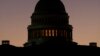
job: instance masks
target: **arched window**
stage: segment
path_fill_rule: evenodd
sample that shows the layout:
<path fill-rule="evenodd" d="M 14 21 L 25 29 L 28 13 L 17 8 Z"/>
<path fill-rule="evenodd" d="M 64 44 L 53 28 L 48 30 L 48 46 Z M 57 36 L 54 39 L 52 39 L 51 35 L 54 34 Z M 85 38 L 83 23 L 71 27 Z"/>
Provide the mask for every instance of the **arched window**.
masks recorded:
<path fill-rule="evenodd" d="M 54 30 L 52 30 L 52 36 L 56 36 L 54 34 Z"/>
<path fill-rule="evenodd" d="M 51 30 L 48 30 L 49 33 L 48 34 L 50 37 L 52 33 Z"/>
<path fill-rule="evenodd" d="M 48 36 L 48 30 L 45 30 L 45 36 Z"/>
<path fill-rule="evenodd" d="M 48 29 L 44 30 L 41 30 L 41 35 L 47 37 L 54 36 L 52 37 L 62 36 L 66 36 L 67 34 L 65 30 L 61 30 L 53 29 Z"/>

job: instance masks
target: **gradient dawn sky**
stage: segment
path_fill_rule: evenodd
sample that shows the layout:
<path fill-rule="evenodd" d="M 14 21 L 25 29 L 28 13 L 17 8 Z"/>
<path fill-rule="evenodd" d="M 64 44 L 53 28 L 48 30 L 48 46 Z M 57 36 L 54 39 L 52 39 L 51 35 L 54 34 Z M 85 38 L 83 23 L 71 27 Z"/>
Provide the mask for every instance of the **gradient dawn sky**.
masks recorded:
<path fill-rule="evenodd" d="M 35 6 L 38 1 L 39 0 L 0 0 L 0 42 L 1 44 L 1 40 L 10 40 L 12 45 L 19 46 L 23 46 L 24 43 L 27 42 L 27 27 L 30 23 L 31 21 L 30 17 L 34 11 Z M 99 47 L 100 45 L 100 0 L 62 0 L 63 4 L 64 3 L 66 10 L 67 14 L 68 13 L 70 17 L 70 24 L 73 25 L 74 29 L 73 30 L 73 38 L 75 42 L 77 42 L 82 45 L 88 45 L 90 41 L 91 42 L 97 42 Z"/>

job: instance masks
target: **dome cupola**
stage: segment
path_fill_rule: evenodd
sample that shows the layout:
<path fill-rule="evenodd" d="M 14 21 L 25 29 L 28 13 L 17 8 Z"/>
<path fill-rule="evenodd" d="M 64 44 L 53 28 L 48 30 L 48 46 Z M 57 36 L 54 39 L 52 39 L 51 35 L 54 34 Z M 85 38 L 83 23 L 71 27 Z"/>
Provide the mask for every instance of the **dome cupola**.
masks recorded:
<path fill-rule="evenodd" d="M 40 14 L 61 14 L 65 13 L 65 8 L 63 4 L 60 0 L 40 0 L 37 4 L 35 8 L 35 12 L 33 13 Z"/>

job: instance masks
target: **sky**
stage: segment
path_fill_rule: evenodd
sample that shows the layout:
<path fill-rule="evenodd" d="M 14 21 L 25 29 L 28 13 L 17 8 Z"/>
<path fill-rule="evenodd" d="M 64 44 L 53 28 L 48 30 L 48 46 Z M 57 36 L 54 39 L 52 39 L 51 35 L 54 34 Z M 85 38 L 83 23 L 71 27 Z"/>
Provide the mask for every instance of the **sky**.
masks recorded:
<path fill-rule="evenodd" d="M 10 40 L 11 44 L 12 45 L 19 46 L 23 46 L 24 43 L 27 42 L 27 37 L 28 39 L 27 32 L 27 26 L 30 25 L 31 20 L 30 17 L 34 11 L 35 6 L 38 1 L 39 0 L 0 0 L 0 45 L 2 40 Z M 66 11 L 69 15 L 70 16 L 70 20 L 69 20 L 71 25 L 73 25 L 73 41 L 78 42 L 79 45 L 89 45 L 90 42 L 97 42 L 98 46 L 100 46 L 100 0 L 62 0 L 62 2 L 63 2 L 66 9 Z"/>

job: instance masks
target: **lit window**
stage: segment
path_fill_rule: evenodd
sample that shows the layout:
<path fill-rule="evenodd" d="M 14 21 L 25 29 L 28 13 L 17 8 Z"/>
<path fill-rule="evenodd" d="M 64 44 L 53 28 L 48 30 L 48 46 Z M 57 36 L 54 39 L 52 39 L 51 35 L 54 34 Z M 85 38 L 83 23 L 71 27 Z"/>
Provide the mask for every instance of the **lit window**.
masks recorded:
<path fill-rule="evenodd" d="M 51 36 L 51 30 L 49 30 L 49 36 Z"/>
<path fill-rule="evenodd" d="M 47 36 L 45 37 L 50 36 L 58 36 L 58 31 L 56 30 L 42 30 L 42 36 Z"/>
<path fill-rule="evenodd" d="M 54 30 L 52 30 L 52 36 L 56 36 L 54 34 Z"/>
<path fill-rule="evenodd" d="M 45 36 L 48 36 L 48 30 L 45 30 Z"/>

